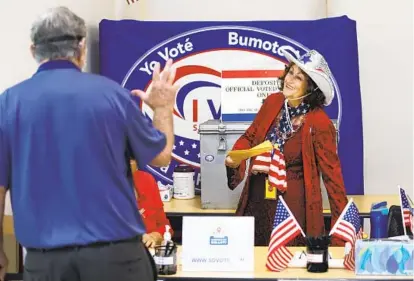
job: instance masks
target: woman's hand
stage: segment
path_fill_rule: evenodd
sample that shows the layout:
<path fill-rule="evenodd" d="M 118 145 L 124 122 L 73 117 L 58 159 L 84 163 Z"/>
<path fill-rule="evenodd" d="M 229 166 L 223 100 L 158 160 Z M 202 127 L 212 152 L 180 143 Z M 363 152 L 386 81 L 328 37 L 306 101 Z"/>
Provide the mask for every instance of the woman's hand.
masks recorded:
<path fill-rule="evenodd" d="M 152 236 L 148 234 L 144 234 L 142 237 L 142 241 L 147 248 L 154 248 L 156 244 L 155 240 Z"/>
<path fill-rule="evenodd" d="M 225 165 L 231 168 L 237 168 L 240 164 L 240 162 L 237 162 L 234 160 L 229 156 L 227 156 L 225 160 Z"/>
<path fill-rule="evenodd" d="M 163 238 L 162 237 L 160 233 L 156 232 L 154 232 L 147 234 L 147 233 L 143 235 L 142 240 L 142 241 L 147 248 L 153 248 L 158 245 L 161 244 Z"/>

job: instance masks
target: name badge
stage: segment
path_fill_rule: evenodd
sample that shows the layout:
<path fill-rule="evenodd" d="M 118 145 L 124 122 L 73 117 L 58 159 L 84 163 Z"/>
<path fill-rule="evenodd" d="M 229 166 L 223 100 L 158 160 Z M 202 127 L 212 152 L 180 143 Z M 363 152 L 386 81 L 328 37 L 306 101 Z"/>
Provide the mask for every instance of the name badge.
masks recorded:
<path fill-rule="evenodd" d="M 276 200 L 276 194 L 277 196 L 276 188 L 271 186 L 270 185 L 268 179 L 269 178 L 266 178 L 265 183 L 265 199 L 270 200 Z"/>

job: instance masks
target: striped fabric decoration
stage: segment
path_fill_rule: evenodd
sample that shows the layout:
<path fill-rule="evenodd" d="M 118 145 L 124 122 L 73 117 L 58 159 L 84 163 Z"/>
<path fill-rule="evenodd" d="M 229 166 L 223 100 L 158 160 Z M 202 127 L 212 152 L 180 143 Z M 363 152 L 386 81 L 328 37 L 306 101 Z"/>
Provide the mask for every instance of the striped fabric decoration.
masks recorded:
<path fill-rule="evenodd" d="M 252 171 L 254 174 L 259 173 L 264 173 L 268 174 L 269 172 L 270 165 L 271 159 L 271 152 L 266 152 L 253 158 L 252 163 Z"/>
<path fill-rule="evenodd" d="M 272 159 L 270 164 L 269 171 L 268 175 L 269 185 L 276 188 L 281 192 L 285 192 L 287 188 L 286 169 L 286 165 L 285 160 L 283 155 L 280 151 L 279 149 L 274 149 Z"/>
<path fill-rule="evenodd" d="M 270 187 L 273 187 L 277 189 L 282 192 L 285 192 L 287 188 L 286 171 L 286 166 L 283 154 L 281 153 L 279 149 L 274 149 L 272 153 L 268 152 L 264 153 L 253 158 L 252 167 L 252 174 L 263 173 L 268 174 L 268 178 Z"/>

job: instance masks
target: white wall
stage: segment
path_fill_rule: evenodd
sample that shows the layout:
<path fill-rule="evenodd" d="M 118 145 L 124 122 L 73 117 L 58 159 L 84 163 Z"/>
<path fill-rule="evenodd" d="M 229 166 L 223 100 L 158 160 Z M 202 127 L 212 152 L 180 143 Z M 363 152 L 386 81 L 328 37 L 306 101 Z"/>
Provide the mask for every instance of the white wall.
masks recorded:
<path fill-rule="evenodd" d="M 367 194 L 384 194 L 397 193 L 397 184 L 401 184 L 413 199 L 413 96 L 414 89 L 413 84 L 413 0 L 390 1 L 386 0 L 330 0 L 328 6 L 329 15 L 336 16 L 344 14 L 357 21 L 360 73 L 363 115 L 365 162 L 365 190 Z"/>
<path fill-rule="evenodd" d="M 0 34 L 2 38 L 0 46 L 0 94 L 6 88 L 30 76 L 35 72 L 37 67 L 30 54 L 29 48 L 30 44 L 30 28 L 32 23 L 36 17 L 48 8 L 56 6 L 66 6 L 86 20 L 90 37 L 88 42 L 89 48 L 86 70 L 98 71 L 98 43 L 97 39 L 98 33 L 97 25 L 102 18 L 113 18 L 115 13 L 114 4 L 114 0 L 42 0 L 30 1 L 0 0 Z"/>
<path fill-rule="evenodd" d="M 197 21 L 220 20 L 224 21 L 235 20 L 289 20 L 293 19 L 302 20 L 326 17 L 326 0 L 248 0 L 208 0 L 204 1 L 194 0 L 140 0 L 139 2 L 129 7 L 125 10 L 124 17 L 128 18 L 144 20 L 189 21 Z"/>
<path fill-rule="evenodd" d="M 0 0 L 0 34 L 2 38 L 0 46 L 0 94 L 8 87 L 31 76 L 36 71 L 37 66 L 32 58 L 29 50 L 30 42 L 30 28 L 37 15 L 41 14 L 48 8 L 56 6 L 66 6 L 86 20 L 88 26 L 89 38 L 88 45 L 89 49 L 86 70 L 90 71 L 97 72 L 99 67 L 98 58 L 98 23 L 103 18 L 114 18 L 115 14 L 114 4 L 114 0 L 44 0 L 28 1 L 6 0 Z M 6 204 L 6 214 L 11 214 L 10 200 L 7 197 Z"/>

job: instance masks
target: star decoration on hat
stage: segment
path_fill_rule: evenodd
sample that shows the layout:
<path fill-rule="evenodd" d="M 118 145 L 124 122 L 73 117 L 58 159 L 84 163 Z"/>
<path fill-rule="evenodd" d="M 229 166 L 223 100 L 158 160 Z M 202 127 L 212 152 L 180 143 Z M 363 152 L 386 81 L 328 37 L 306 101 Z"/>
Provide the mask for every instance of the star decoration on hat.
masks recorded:
<path fill-rule="evenodd" d="M 303 57 L 302 55 L 301 61 L 303 64 L 307 64 L 308 62 L 312 61 L 310 53 L 305 54 Z"/>

